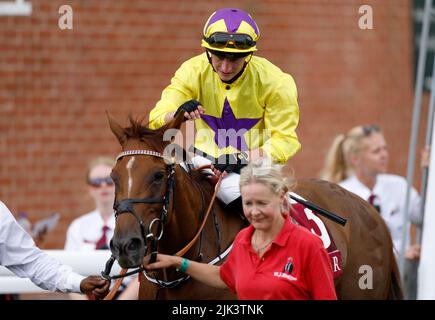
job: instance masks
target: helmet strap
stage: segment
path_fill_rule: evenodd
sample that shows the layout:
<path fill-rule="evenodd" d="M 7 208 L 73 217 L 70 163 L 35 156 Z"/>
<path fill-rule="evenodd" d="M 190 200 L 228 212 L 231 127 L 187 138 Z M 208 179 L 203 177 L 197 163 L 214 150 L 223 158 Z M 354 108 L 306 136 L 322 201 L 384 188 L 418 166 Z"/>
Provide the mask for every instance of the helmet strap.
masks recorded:
<path fill-rule="evenodd" d="M 214 72 L 216 72 L 216 70 L 215 70 L 211 60 L 211 55 L 210 53 L 206 48 L 205 52 L 206 50 L 206 55 L 209 62 Z"/>

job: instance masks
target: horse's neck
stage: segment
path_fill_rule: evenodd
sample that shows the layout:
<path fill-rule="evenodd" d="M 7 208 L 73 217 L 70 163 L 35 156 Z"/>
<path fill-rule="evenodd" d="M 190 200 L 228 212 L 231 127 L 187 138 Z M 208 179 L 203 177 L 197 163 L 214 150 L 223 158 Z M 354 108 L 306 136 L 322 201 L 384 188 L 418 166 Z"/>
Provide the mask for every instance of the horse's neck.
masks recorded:
<path fill-rule="evenodd" d="M 170 247 L 176 244 L 187 244 L 195 235 L 202 221 L 204 213 L 208 206 L 210 199 L 208 192 L 202 188 L 201 183 L 194 181 L 179 165 L 176 169 L 176 173 L 174 193 L 170 201 L 171 204 L 169 208 L 170 214 L 166 227 L 166 232 L 172 236 L 166 240 L 164 245 Z"/>
<path fill-rule="evenodd" d="M 238 232 L 244 226 L 242 221 L 236 214 L 224 212 L 215 197 L 213 208 L 206 219 L 207 210 L 211 202 L 214 190 L 213 186 L 204 178 L 193 178 L 181 168 L 177 168 L 175 191 L 175 207 L 170 207 L 171 213 L 166 225 L 166 235 L 165 240 L 161 242 L 161 247 L 164 251 L 172 254 L 184 248 L 197 234 L 203 221 L 205 224 L 203 233 L 186 256 L 192 258 L 196 258 L 200 250 L 205 256 L 213 257 L 225 250 L 232 242 Z"/>
<path fill-rule="evenodd" d="M 205 185 L 201 182 L 196 181 L 191 175 L 187 173 L 180 166 L 177 168 L 176 179 L 176 200 L 175 198 L 176 204 L 175 211 L 180 212 L 188 217 L 195 218 L 199 216 L 201 212 L 207 204 L 206 202 L 210 200 L 210 196 L 206 189 L 207 185 Z M 182 211 L 184 209 L 194 209 L 188 212 Z"/>

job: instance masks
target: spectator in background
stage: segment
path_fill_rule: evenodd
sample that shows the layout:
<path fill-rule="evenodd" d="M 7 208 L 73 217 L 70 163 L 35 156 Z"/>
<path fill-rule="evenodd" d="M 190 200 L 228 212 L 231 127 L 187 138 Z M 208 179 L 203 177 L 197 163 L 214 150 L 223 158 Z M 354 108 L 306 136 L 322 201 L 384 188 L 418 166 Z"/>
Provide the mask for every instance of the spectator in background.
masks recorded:
<path fill-rule="evenodd" d="M 403 220 L 405 212 L 405 203 L 407 188 L 407 181 L 402 176 L 387 174 L 388 160 L 389 156 L 385 139 L 378 125 L 356 126 L 346 134 L 340 134 L 335 138 L 326 158 L 325 166 L 322 172 L 322 178 L 339 184 L 346 189 L 356 194 L 373 205 L 380 213 L 390 230 L 397 258 L 402 246 Z M 416 190 L 412 187 L 410 202 L 410 223 L 420 226 L 422 222 L 421 205 L 421 200 Z M 405 258 L 412 260 L 419 259 L 420 253 L 420 245 L 416 244 L 415 233 L 406 247 Z"/>
<path fill-rule="evenodd" d="M 71 292 L 93 294 L 98 298 L 102 298 L 108 294 L 109 282 L 97 276 L 92 276 L 84 277 L 72 271 L 71 267 L 61 264 L 55 259 L 51 257 L 36 247 L 32 238 L 17 222 L 7 207 L 0 200 L 0 265 L 4 266 L 19 277 L 27 277 L 36 285 L 45 290 L 64 292 Z"/>
<path fill-rule="evenodd" d="M 430 157 L 431 149 L 429 145 L 425 146 L 421 153 L 421 166 L 424 170 L 424 168 L 428 168 L 429 166 L 430 161 Z"/>
<path fill-rule="evenodd" d="M 90 162 L 86 175 L 86 181 L 88 185 L 88 192 L 93 199 L 96 207 L 93 211 L 89 212 L 74 220 L 68 228 L 65 246 L 65 250 L 108 250 L 110 241 L 113 236 L 115 225 L 115 220 L 113 208 L 115 188 L 112 180 L 110 176 L 111 171 L 115 163 L 113 159 L 108 157 L 99 157 Z M 119 290 L 115 298 L 125 300 L 134 300 L 138 298 L 139 284 L 136 277 L 132 278 L 125 278 L 123 285 Z M 72 294 L 71 299 L 82 299 L 84 297 Z M 128 287 L 124 286 L 128 281 Z"/>

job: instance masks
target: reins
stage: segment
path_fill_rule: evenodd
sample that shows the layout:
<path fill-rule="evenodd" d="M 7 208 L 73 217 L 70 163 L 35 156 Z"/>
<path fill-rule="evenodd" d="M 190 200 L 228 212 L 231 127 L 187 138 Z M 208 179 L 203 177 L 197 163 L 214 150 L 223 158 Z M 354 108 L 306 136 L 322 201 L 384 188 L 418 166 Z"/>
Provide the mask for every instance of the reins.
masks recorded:
<path fill-rule="evenodd" d="M 215 186 L 215 190 L 210 201 L 209 206 L 207 210 L 201 225 L 196 234 L 194 238 L 182 249 L 175 254 L 177 256 L 181 256 L 185 254 L 195 243 L 200 235 L 204 227 L 210 213 L 217 194 L 217 191 L 220 185 L 223 176 L 221 175 L 218 179 L 218 180 Z M 210 166 L 205 166 L 197 169 L 197 170 L 201 170 L 205 167 L 209 167 Z"/>
<path fill-rule="evenodd" d="M 116 259 L 112 256 L 106 264 L 105 271 L 102 272 L 103 277 L 108 280 L 115 279 L 116 281 L 109 293 L 103 300 L 112 300 L 121 285 L 123 280 L 126 276 L 131 275 L 136 273 L 140 273 L 146 269 L 142 266 L 137 269 L 127 273 L 128 269 L 122 268 L 118 276 L 109 276 L 110 270 L 115 260 Z M 215 186 L 215 189 L 204 217 L 200 227 L 194 237 L 185 247 L 178 251 L 175 255 L 178 256 L 183 256 L 196 243 L 204 228 L 207 220 L 212 210 L 213 206 L 223 175 L 220 175 Z M 140 153 L 134 153 L 134 151 L 126 152 L 120 154 L 117 158 L 117 160 L 123 156 L 128 155 L 140 154 L 161 157 L 158 153 L 153 153 L 143 152 L 139 149 Z M 205 169 L 210 168 L 210 165 L 205 165 L 193 170 L 198 171 Z M 150 254 L 157 254 L 157 252 L 153 252 Z M 158 248 L 153 248 L 156 250 Z"/>

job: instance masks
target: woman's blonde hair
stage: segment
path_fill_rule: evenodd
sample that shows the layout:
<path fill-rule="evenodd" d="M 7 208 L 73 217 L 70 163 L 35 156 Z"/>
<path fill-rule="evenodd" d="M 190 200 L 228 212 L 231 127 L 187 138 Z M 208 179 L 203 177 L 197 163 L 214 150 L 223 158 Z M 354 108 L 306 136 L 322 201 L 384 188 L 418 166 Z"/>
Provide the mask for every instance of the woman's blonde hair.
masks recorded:
<path fill-rule="evenodd" d="M 350 155 L 359 153 L 364 148 L 363 139 L 369 136 L 373 133 L 380 133 L 381 131 L 378 125 L 369 125 L 365 126 L 358 126 L 351 128 L 346 135 L 342 134 L 338 135 L 334 140 L 327 154 L 324 167 L 321 172 L 321 178 L 332 182 L 337 183 L 347 178 L 352 174 L 353 170 L 349 160 Z"/>
<path fill-rule="evenodd" d="M 278 196 L 280 195 L 282 191 L 286 192 L 293 188 L 293 184 L 289 182 L 287 178 L 283 177 L 281 172 L 282 166 L 278 164 L 273 163 L 271 159 L 266 157 L 262 157 L 252 161 L 245 167 L 241 170 L 240 177 L 240 184 L 239 182 L 240 189 L 244 186 L 254 183 L 260 183 L 264 185 L 270 189 L 272 193 Z"/>
<path fill-rule="evenodd" d="M 85 178 L 87 182 L 89 180 L 90 172 L 96 167 L 100 165 L 106 165 L 109 167 L 113 168 L 115 165 L 115 161 L 113 158 L 106 156 L 100 156 L 90 161 L 88 165 Z"/>

